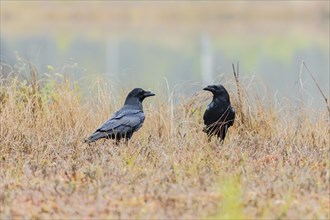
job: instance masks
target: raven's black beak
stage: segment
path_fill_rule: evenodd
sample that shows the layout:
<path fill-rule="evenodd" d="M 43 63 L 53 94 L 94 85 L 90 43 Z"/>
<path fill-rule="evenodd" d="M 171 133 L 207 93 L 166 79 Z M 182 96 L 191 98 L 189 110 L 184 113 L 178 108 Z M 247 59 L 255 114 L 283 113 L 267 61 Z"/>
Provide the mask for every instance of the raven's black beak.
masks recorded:
<path fill-rule="evenodd" d="M 208 87 L 203 88 L 203 90 L 213 92 L 214 90 L 213 86 L 211 85 L 206 86 Z"/>
<path fill-rule="evenodd" d="M 154 95 L 156 94 L 149 92 L 151 91 L 145 91 L 144 93 L 144 97 L 156 96 Z"/>

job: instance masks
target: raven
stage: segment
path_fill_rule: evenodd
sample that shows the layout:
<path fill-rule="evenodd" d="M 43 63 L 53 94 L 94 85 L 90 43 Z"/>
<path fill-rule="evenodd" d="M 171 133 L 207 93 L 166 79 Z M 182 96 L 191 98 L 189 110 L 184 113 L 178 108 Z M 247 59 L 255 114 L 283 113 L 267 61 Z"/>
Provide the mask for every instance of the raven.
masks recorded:
<path fill-rule="evenodd" d="M 215 135 L 223 141 L 226 135 L 228 128 L 233 125 L 235 117 L 235 111 L 230 102 L 230 98 L 228 93 L 226 89 L 221 85 L 210 85 L 202 89 L 213 93 L 213 98 L 212 102 L 208 105 L 203 117 L 204 122 L 205 126 L 203 130 L 210 137 Z"/>
<path fill-rule="evenodd" d="M 134 132 L 141 128 L 145 118 L 142 103 L 145 98 L 151 96 L 155 96 L 155 94 L 144 90 L 140 88 L 135 88 L 128 94 L 123 107 L 112 115 L 109 119 L 100 126 L 85 142 L 90 143 L 102 138 L 111 139 L 115 139 L 117 143 L 123 138 L 129 140 L 132 136 Z"/>

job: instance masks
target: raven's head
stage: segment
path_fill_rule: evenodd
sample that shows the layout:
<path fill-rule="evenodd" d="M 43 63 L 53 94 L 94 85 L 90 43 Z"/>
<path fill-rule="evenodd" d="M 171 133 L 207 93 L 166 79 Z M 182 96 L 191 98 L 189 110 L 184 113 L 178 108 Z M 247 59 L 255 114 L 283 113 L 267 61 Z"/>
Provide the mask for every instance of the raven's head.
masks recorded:
<path fill-rule="evenodd" d="M 227 91 L 223 86 L 219 84 L 220 85 L 208 85 L 207 87 L 203 88 L 203 90 L 212 92 L 215 98 L 216 97 L 221 97 L 229 100 L 229 95 Z"/>
<path fill-rule="evenodd" d="M 150 92 L 151 91 L 146 91 L 140 88 L 136 88 L 132 90 L 128 95 L 126 99 L 126 100 L 125 104 L 128 100 L 133 99 L 131 100 L 136 100 L 136 99 L 140 101 L 141 103 L 146 97 L 155 96 L 155 94 Z"/>

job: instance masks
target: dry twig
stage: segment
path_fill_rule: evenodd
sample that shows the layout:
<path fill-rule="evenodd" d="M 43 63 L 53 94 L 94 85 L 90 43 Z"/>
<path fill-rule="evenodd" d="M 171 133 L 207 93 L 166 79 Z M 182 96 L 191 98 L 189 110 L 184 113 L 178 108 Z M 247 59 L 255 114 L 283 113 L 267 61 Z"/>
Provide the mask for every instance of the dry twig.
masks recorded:
<path fill-rule="evenodd" d="M 320 87 L 311 71 L 309 69 L 306 65 L 307 64 L 303 61 L 302 60 L 303 65 L 313 80 L 321 94 L 324 100 L 328 111 L 329 116 L 330 118 L 330 107 L 328 103 L 328 99 L 327 98 Z"/>
<path fill-rule="evenodd" d="M 241 117 L 241 122 L 244 123 L 244 117 L 243 110 L 242 97 L 240 89 L 239 78 L 239 64 L 237 61 L 237 72 L 235 71 L 235 67 L 234 63 L 232 63 L 233 73 L 235 78 L 237 89 L 238 96 L 239 102 L 239 110 Z"/>

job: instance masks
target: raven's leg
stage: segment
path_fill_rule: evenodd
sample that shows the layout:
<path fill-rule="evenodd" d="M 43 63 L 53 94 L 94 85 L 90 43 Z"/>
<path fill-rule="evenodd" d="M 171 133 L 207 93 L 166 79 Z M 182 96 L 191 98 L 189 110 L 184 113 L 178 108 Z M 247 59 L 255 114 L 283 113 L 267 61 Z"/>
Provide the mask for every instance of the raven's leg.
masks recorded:
<path fill-rule="evenodd" d="M 131 137 L 132 137 L 133 133 L 134 132 L 127 132 L 125 135 L 124 139 L 124 143 L 127 147 L 128 146 L 128 142 Z"/>
<path fill-rule="evenodd" d="M 118 146 L 120 142 L 120 141 L 121 140 L 116 138 L 115 145 Z"/>
<path fill-rule="evenodd" d="M 217 143 L 220 145 L 222 145 L 224 141 L 224 138 L 223 133 L 224 127 L 220 125 L 218 126 L 217 126 L 215 134 L 216 134 L 217 138 Z"/>
<path fill-rule="evenodd" d="M 208 135 L 208 141 L 210 144 L 212 136 L 210 135 Z"/>
<path fill-rule="evenodd" d="M 115 145 L 118 146 L 119 145 L 122 138 L 122 135 L 119 133 L 115 133 L 112 137 L 112 139 L 115 139 Z"/>
<path fill-rule="evenodd" d="M 209 128 L 211 127 L 205 126 L 202 131 L 205 133 L 206 133 L 207 137 L 207 140 L 210 144 L 212 135 L 212 130 Z"/>
<path fill-rule="evenodd" d="M 224 138 L 223 140 L 222 137 L 219 132 L 217 135 L 217 142 L 220 147 L 221 144 L 222 146 L 224 142 Z"/>
<path fill-rule="evenodd" d="M 219 144 L 221 145 L 225 142 L 224 141 L 226 134 L 227 130 L 227 126 L 225 125 L 226 126 L 222 126 L 219 131 L 218 130 L 217 136 L 219 140 Z"/>

